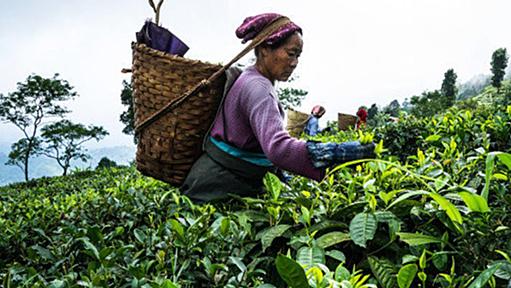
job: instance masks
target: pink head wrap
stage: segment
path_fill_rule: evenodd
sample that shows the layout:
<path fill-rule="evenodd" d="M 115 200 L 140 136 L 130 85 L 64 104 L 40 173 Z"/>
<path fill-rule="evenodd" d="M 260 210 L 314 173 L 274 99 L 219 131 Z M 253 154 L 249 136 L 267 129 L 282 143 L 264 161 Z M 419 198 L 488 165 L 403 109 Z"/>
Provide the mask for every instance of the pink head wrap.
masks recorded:
<path fill-rule="evenodd" d="M 316 115 L 314 116 L 319 116 L 319 117 L 323 115 L 325 112 L 325 108 L 319 105 L 315 105 L 317 106 L 314 106 L 311 112 L 311 114 Z"/>
<path fill-rule="evenodd" d="M 253 39 L 257 34 L 263 30 L 263 28 L 274 20 L 282 15 L 275 13 L 266 13 L 253 16 L 247 17 L 241 25 L 236 30 L 236 37 L 243 39 L 241 43 L 245 43 L 248 41 Z M 302 35 L 302 31 L 299 26 L 292 22 L 290 22 L 280 28 L 266 39 L 265 43 L 271 46 L 272 45 L 277 43 L 286 38 L 292 34 L 297 31 Z"/>

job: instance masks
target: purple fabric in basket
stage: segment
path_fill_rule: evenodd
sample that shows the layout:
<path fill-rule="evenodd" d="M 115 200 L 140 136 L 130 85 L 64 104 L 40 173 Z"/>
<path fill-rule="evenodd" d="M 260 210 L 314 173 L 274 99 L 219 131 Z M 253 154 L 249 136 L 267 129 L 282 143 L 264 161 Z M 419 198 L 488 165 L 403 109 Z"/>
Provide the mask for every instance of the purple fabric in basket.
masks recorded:
<path fill-rule="evenodd" d="M 136 33 L 136 38 L 138 43 L 142 43 L 154 49 L 183 57 L 186 52 L 188 51 L 189 47 L 176 36 L 169 31 L 165 28 L 161 27 L 150 21 L 146 21 L 144 25 L 140 31 Z"/>

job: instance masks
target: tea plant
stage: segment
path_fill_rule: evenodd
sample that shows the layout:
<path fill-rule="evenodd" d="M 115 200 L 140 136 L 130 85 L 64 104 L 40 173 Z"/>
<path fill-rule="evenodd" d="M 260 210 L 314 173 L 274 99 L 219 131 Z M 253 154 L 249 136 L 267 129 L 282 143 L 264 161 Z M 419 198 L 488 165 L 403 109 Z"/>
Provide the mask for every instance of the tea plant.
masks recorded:
<path fill-rule="evenodd" d="M 487 102 L 469 109 L 458 106 L 429 119 L 403 118 L 396 123 L 360 131 L 347 131 L 310 138 L 317 141 L 373 140 L 377 145 L 377 159 L 360 159 L 331 168 L 323 181 L 318 183 L 296 176 L 287 184 L 281 183 L 275 175 L 267 174 L 264 181 L 267 192 L 258 198 L 236 198 L 220 203 L 196 205 L 176 189 L 161 182 L 142 176 L 131 166 L 77 172 L 67 177 L 45 178 L 0 188 L 0 277 L 3 287 L 316 287 L 471 287 L 505 287 L 511 280 L 511 195 L 510 191 L 511 163 L 510 145 L 511 107 L 490 104 L 498 100 L 494 94 Z"/>

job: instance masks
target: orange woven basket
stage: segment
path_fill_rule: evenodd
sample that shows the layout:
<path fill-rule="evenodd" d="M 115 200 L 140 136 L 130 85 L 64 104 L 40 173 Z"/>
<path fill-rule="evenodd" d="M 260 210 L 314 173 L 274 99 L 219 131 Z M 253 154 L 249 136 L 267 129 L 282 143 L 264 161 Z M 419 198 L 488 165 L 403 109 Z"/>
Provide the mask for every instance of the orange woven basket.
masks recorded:
<path fill-rule="evenodd" d="M 189 98 L 185 101 L 137 133 L 138 141 L 136 157 L 137 169 L 143 174 L 179 186 L 183 181 L 194 162 L 200 155 L 202 151 L 202 140 L 215 116 L 217 108 L 221 100 L 225 78 L 224 74 Z M 143 44 L 132 43 L 133 55 L 132 80 L 135 115 L 135 126 L 139 125 L 145 120 L 168 104 L 177 99 L 186 91 L 190 90 L 198 83 L 208 78 L 223 66 L 216 65 L 172 55 L 150 48 Z"/>
<path fill-rule="evenodd" d="M 350 115 L 351 114 L 338 113 L 338 126 L 339 130 L 348 130 L 351 126 L 353 129 L 355 125 L 358 118 L 356 117 L 358 116 Z"/>
<path fill-rule="evenodd" d="M 287 127 L 286 127 L 289 133 L 292 137 L 299 137 L 304 130 L 305 127 L 309 118 L 310 114 L 305 113 L 295 110 L 291 108 L 288 108 L 287 113 Z"/>

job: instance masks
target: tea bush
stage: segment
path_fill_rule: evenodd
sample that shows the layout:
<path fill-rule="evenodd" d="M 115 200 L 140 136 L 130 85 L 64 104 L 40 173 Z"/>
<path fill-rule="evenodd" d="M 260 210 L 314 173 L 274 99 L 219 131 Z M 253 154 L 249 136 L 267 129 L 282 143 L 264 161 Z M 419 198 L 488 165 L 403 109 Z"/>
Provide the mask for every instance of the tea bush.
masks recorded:
<path fill-rule="evenodd" d="M 0 188 L 0 278 L 4 287 L 352 287 L 505 287 L 511 280 L 511 201 L 510 184 L 511 170 L 510 137 L 511 107 L 482 102 L 475 109 L 460 105 L 430 119 L 403 118 L 398 122 L 363 132 L 373 134 L 376 142 L 382 141 L 377 159 L 357 160 L 331 169 L 323 181 L 318 183 L 296 176 L 287 184 L 282 183 L 272 174 L 265 176 L 266 193 L 259 198 L 241 198 L 222 203 L 194 205 L 174 188 L 163 183 L 140 175 L 133 167 L 115 167 L 75 173 L 71 176 L 46 178 Z M 358 132 L 348 131 L 312 138 L 317 141 L 342 141 L 359 138 Z"/>

